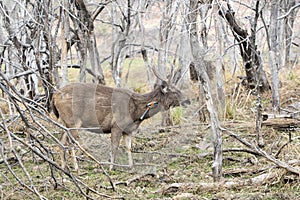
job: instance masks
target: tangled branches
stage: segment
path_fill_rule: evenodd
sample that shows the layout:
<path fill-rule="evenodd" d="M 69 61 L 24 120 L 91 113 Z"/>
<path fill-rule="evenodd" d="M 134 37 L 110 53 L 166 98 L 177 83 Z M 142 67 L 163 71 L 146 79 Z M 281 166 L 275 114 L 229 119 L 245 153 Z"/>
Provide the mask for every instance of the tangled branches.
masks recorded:
<path fill-rule="evenodd" d="M 5 196 L 12 194 L 22 197 L 34 194 L 40 199 L 46 199 L 45 195 L 57 190 L 62 190 L 70 191 L 77 195 L 92 199 L 99 197 L 111 198 L 111 196 L 102 193 L 86 184 L 82 178 L 72 172 L 70 168 L 65 169 L 61 168 L 58 154 L 58 150 L 62 149 L 67 152 L 71 147 L 67 147 L 62 144 L 59 139 L 61 132 L 69 130 L 51 118 L 44 106 L 24 96 L 6 79 L 4 74 L 0 73 L 3 81 L 0 85 L 2 96 L 1 102 L 3 102 L 0 111 L 1 122 L 0 143 L 0 153 L 1 157 L 0 162 L 1 176 L 3 177 L 0 190 L 5 191 Z M 100 186 L 109 190 L 114 190 L 114 184 L 99 161 L 98 163 L 95 158 L 91 163 L 96 163 L 101 169 L 104 175 L 103 179 L 103 183 L 107 182 L 111 187 Z M 75 142 L 76 146 L 72 147 L 80 150 L 84 150 L 79 144 Z M 9 107 L 9 114 L 4 108 Z M 74 140 L 74 138 L 69 139 Z"/>

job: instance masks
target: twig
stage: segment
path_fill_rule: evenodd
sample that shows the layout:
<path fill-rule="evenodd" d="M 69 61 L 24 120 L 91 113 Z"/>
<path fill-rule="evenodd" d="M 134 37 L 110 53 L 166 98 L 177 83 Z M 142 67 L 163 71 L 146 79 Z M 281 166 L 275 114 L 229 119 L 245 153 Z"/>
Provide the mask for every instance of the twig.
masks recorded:
<path fill-rule="evenodd" d="M 7 135 L 9 142 L 9 147 L 10 151 L 11 151 L 13 147 L 12 144 L 12 140 L 10 135 L 10 131 L 8 129 L 6 125 L 5 120 L 3 116 L 2 110 L 0 107 L 0 114 L 3 122 L 2 126 L 3 124 L 3 128 L 4 130 L 7 134 Z"/>
<path fill-rule="evenodd" d="M 14 177 L 18 182 L 21 185 L 25 188 L 29 190 L 31 192 L 35 194 L 41 199 L 46 199 L 46 198 L 40 195 L 37 195 L 39 194 L 35 192 L 34 189 L 33 189 L 24 183 L 14 172 L 9 164 L 6 160 L 6 156 L 4 154 L 4 145 L 0 139 L 1 149 L 1 154 L 3 158 L 4 162 L 7 167 L 7 168 Z"/>
<path fill-rule="evenodd" d="M 274 156 L 275 158 L 279 158 L 278 157 L 281 152 L 283 148 L 292 142 L 291 133 L 289 130 L 289 138 L 287 142 L 281 146 L 277 152 Z"/>
<path fill-rule="evenodd" d="M 30 175 L 29 174 L 26 169 L 25 166 L 24 166 L 22 161 L 19 156 L 15 151 L 16 150 L 12 149 L 13 153 L 17 159 L 19 164 L 20 164 L 21 167 L 27 178 L 30 183 L 30 186 L 35 194 L 41 199 L 45 199 L 46 198 L 39 193 L 34 185 Z"/>
<path fill-rule="evenodd" d="M 300 3 L 297 4 L 290 8 L 288 12 L 285 14 L 277 18 L 278 20 L 282 19 L 286 17 L 295 9 L 299 7 L 300 7 Z"/>
<path fill-rule="evenodd" d="M 23 140 L 12 133 L 11 132 L 12 137 L 34 152 L 37 155 L 41 158 L 61 171 L 66 175 L 72 179 L 75 185 L 86 198 L 92 198 L 86 194 L 79 185 L 80 184 L 82 185 L 90 191 L 92 191 L 100 196 L 107 198 L 114 198 L 105 194 L 100 193 L 93 189 L 88 186 L 80 180 L 74 176 L 71 172 L 69 172 L 64 169 L 58 164 L 57 163 L 46 156 L 38 151 L 31 145 L 23 141 Z M 119 197 L 114 197 L 117 198 Z"/>

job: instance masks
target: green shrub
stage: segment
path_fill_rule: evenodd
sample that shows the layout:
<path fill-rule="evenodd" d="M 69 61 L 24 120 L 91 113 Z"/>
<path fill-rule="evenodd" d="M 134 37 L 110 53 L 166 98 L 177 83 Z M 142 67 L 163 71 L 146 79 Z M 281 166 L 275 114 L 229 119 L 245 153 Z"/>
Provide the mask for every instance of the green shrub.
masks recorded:
<path fill-rule="evenodd" d="M 174 125 L 177 125 L 181 123 L 182 119 L 183 111 L 182 107 L 177 107 L 173 109 L 172 110 L 171 117 Z"/>

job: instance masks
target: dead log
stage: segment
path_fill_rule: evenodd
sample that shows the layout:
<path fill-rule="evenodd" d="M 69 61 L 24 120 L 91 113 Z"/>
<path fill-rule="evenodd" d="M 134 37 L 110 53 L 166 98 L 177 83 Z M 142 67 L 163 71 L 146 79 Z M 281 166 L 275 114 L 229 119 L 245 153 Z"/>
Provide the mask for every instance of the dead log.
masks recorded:
<path fill-rule="evenodd" d="M 300 119 L 295 116 L 296 115 L 290 114 L 274 114 L 264 113 L 263 115 L 262 113 L 263 119 L 262 125 L 267 127 L 271 127 L 277 130 L 295 130 L 295 129 L 300 127 Z"/>
<path fill-rule="evenodd" d="M 286 175 L 286 171 L 284 170 L 273 170 L 266 173 L 264 173 L 248 179 L 227 179 L 220 182 L 201 182 L 197 183 L 193 182 L 181 183 L 174 183 L 167 185 L 164 186 L 160 189 L 155 192 L 156 193 L 166 195 L 166 194 L 170 194 L 178 192 L 189 191 L 219 191 L 222 189 L 229 189 L 247 186 L 251 186 L 256 185 L 256 186 L 261 185 L 272 182 L 277 181 L 279 176 L 281 176 L 281 177 Z M 294 180 L 297 176 L 293 176 Z"/>

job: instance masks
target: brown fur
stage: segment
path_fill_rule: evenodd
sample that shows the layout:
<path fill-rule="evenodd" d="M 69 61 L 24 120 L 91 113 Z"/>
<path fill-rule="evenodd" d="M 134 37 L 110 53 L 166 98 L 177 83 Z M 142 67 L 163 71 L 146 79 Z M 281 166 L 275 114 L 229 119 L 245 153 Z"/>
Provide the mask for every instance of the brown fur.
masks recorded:
<path fill-rule="evenodd" d="M 91 131 L 103 133 L 111 133 L 111 162 L 114 163 L 117 150 L 122 136 L 124 136 L 128 154 L 129 164 L 131 167 L 133 164 L 131 153 L 131 133 L 138 128 L 142 121 L 140 118 L 143 114 L 145 112 L 147 103 L 154 101 L 158 102 L 158 107 L 149 110 L 144 119 L 151 117 L 160 111 L 169 109 L 170 107 L 179 106 L 182 99 L 182 95 L 180 91 L 163 81 L 162 85 L 158 86 L 151 92 L 144 94 L 138 94 L 126 89 L 120 89 L 108 87 L 101 85 L 82 83 L 74 83 L 66 86 L 58 90 L 53 96 L 54 113 L 62 120 L 66 127 L 72 128 L 71 133 L 76 140 L 78 137 L 78 131 L 73 129 L 84 128 L 89 128 Z M 65 133 L 61 140 L 64 145 L 68 144 L 67 136 Z M 65 167 L 65 160 L 64 155 L 61 155 L 63 167 Z M 75 170 L 78 170 L 78 165 L 75 163 L 76 159 L 74 159 Z M 74 151 L 72 156 L 75 156 Z"/>

